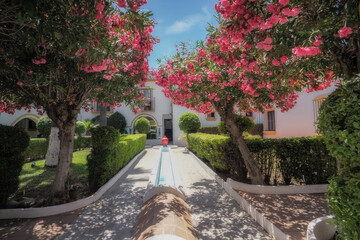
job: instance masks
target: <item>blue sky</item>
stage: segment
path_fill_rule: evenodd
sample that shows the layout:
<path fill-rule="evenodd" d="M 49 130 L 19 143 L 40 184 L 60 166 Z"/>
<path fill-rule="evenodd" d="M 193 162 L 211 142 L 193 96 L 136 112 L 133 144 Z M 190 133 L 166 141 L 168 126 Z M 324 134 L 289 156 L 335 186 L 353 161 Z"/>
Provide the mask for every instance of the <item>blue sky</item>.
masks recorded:
<path fill-rule="evenodd" d="M 160 39 L 160 43 L 155 45 L 154 50 L 149 58 L 150 68 L 155 68 L 158 66 L 156 59 L 163 59 L 165 55 L 169 57 L 176 53 L 175 44 L 188 41 L 189 39 L 193 44 L 198 40 L 205 40 L 206 34 L 206 28 L 209 23 L 216 24 L 216 21 L 214 17 L 215 12 L 214 5 L 219 0 L 148 0 L 148 3 L 142 8 L 152 11 L 154 15 L 154 18 L 157 24 L 152 35 Z"/>

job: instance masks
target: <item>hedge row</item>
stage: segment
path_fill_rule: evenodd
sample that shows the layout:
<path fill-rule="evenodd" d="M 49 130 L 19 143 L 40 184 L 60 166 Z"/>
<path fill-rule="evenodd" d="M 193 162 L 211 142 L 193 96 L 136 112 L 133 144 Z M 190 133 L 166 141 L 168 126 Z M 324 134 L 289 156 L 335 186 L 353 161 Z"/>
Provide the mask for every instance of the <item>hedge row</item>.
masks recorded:
<path fill-rule="evenodd" d="M 10 195 L 14 193 L 17 189 L 19 184 L 19 177 L 22 167 L 24 160 L 23 152 L 24 152 L 29 143 L 29 136 L 21 129 L 17 127 L 12 127 L 8 126 L 0 125 L 0 190 L 0 208 L 6 207 L 7 200 Z"/>
<path fill-rule="evenodd" d="M 48 148 L 48 139 L 46 138 L 31 138 L 30 141 L 29 145 L 26 149 L 24 153 L 24 156 L 26 160 L 31 161 L 40 159 L 44 159 Z M 75 136 L 74 139 L 74 150 L 77 150 L 85 148 L 90 148 L 91 146 L 91 138 L 90 136 L 80 137 Z"/>
<path fill-rule="evenodd" d="M 246 139 L 247 145 L 253 156 L 258 163 L 266 184 L 272 183 L 278 185 L 281 178 L 283 183 L 290 184 L 292 179 L 299 183 L 312 184 L 316 184 L 327 183 L 328 178 L 336 173 L 336 159 L 330 156 L 321 137 L 306 137 L 308 138 L 274 139 Z M 240 180 L 246 179 L 246 172 L 240 152 L 232 142 L 230 137 L 222 135 L 214 135 L 201 133 L 189 134 L 188 141 L 190 150 L 197 154 L 201 158 L 206 160 L 215 168 L 221 171 L 229 172 Z"/>
<path fill-rule="evenodd" d="M 121 135 L 120 131 L 110 126 L 105 127 L 99 127 L 92 130 L 92 152 L 87 158 L 89 174 L 89 184 L 90 190 L 94 192 L 103 185 L 110 179 L 133 158 L 133 157 L 144 149 L 146 144 L 146 134 L 125 135 Z"/>

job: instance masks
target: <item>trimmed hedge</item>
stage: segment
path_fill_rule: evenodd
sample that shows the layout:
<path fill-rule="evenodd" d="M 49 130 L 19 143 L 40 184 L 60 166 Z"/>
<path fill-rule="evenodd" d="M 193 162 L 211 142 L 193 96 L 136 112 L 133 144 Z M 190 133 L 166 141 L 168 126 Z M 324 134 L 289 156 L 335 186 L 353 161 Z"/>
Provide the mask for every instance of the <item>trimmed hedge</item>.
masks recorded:
<path fill-rule="evenodd" d="M 253 156 L 258 163 L 266 184 L 278 184 L 279 179 L 282 177 L 285 184 L 289 184 L 292 179 L 299 183 L 314 184 L 327 183 L 327 179 L 336 173 L 336 159 L 330 156 L 321 137 L 306 137 L 308 138 L 276 139 L 255 139 L 257 138 L 246 139 L 247 145 Z M 246 172 L 240 152 L 232 142 L 230 137 L 224 136 L 199 133 L 189 134 L 188 141 L 190 150 L 197 154 L 201 158 L 209 161 L 211 166 L 221 171 L 225 171 L 229 172 L 239 180 L 245 180 Z"/>
<path fill-rule="evenodd" d="M 48 146 L 49 143 L 48 138 L 31 138 L 29 144 L 24 153 L 24 156 L 26 160 L 30 160 L 31 161 L 33 160 L 44 159 L 47 152 Z"/>
<path fill-rule="evenodd" d="M 197 131 L 200 133 L 215 134 L 219 135 L 220 133 L 217 126 L 214 126 L 210 127 L 202 127 Z"/>
<path fill-rule="evenodd" d="M 47 152 L 48 146 L 48 139 L 46 138 L 31 138 L 29 144 L 24 153 L 25 160 L 30 161 L 42 159 L 44 159 Z M 91 146 L 91 137 L 89 136 L 79 137 L 75 136 L 74 141 L 74 150 L 77 150 L 85 148 L 90 148 Z"/>
<path fill-rule="evenodd" d="M 87 158 L 89 174 L 88 178 L 89 182 L 90 190 L 94 192 L 103 185 L 117 173 L 122 168 L 137 154 L 145 148 L 146 140 L 146 134 L 125 135 L 121 136 L 120 131 L 110 126 L 99 127 L 92 130 L 92 144 L 93 148 L 91 153 Z"/>
<path fill-rule="evenodd" d="M 9 197 L 12 194 L 17 190 L 19 183 L 19 177 L 22 167 L 24 160 L 23 153 L 29 144 L 29 137 L 25 131 L 20 128 L 0 125 L 0 190 L 0 208 L 5 208 Z"/>

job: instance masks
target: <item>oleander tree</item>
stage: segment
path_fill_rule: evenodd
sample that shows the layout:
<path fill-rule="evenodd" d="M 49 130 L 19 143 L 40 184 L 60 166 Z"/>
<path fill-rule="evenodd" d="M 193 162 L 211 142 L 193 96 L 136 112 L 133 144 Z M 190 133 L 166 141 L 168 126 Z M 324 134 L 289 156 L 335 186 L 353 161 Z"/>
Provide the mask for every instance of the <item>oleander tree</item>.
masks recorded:
<path fill-rule="evenodd" d="M 324 57 L 322 47 L 328 41 L 328 37 L 315 31 L 310 35 L 308 28 L 303 28 L 305 19 L 312 17 L 305 12 L 305 17 L 300 15 L 303 9 L 298 0 L 291 4 L 287 0 L 273 1 L 240 0 L 234 1 L 224 0 L 215 6 L 218 13 L 219 25 L 209 27 L 207 41 L 191 49 L 183 44 L 176 56 L 164 63 L 155 74 L 158 84 L 163 87 L 165 95 L 173 99 L 175 103 L 205 113 L 217 111 L 228 128 L 232 139 L 242 154 L 251 179 L 253 184 L 262 184 L 263 180 L 259 168 L 250 153 L 242 136 L 242 131 L 236 123 L 236 111 L 248 112 L 253 111 L 263 111 L 269 108 L 276 107 L 284 111 L 291 109 L 296 103 L 298 92 L 304 89 L 308 92 L 322 90 L 331 85 L 337 69 L 328 57 Z M 334 41 L 343 41 L 349 34 L 333 37 Z M 309 1 L 304 1 L 307 5 L 312 6 Z M 337 30 L 344 31 L 341 27 Z M 305 32 L 299 32 L 301 28 Z"/>
<path fill-rule="evenodd" d="M 59 129 L 60 148 L 59 161 L 55 178 L 53 183 L 51 196 L 56 198 L 67 199 L 69 187 L 73 147 L 73 140 L 77 115 L 82 107 L 89 109 L 92 101 L 100 102 L 104 105 L 119 106 L 121 102 L 134 103 L 141 101 L 142 96 L 137 87 L 143 85 L 149 72 L 148 57 L 156 40 L 151 34 L 153 29 L 154 22 L 150 19 L 151 13 L 139 9 L 147 0 L 69 0 L 44 0 L 32 1 L 18 0 L 0 2 L 11 9 L 16 8 L 15 14 L 10 18 L 14 21 L 1 22 L 0 31 L 5 33 L 8 39 L 0 42 L 0 112 L 14 113 L 15 109 L 36 107 L 40 113 L 45 112 Z"/>
<path fill-rule="evenodd" d="M 299 57 L 298 61 L 286 68 L 286 71 L 299 70 L 309 72 L 311 77 L 326 74 L 330 66 L 336 78 L 341 80 L 341 86 L 329 96 L 327 100 L 322 104 L 319 114 L 319 126 L 331 155 L 337 158 L 338 164 L 341 168 L 336 176 L 330 179 L 328 191 L 329 208 L 335 216 L 335 225 L 338 231 L 338 237 L 342 239 L 357 239 L 360 235 L 360 217 L 358 209 L 359 197 L 359 184 L 360 180 L 358 151 L 356 143 L 360 143 L 360 136 L 356 134 L 360 121 L 353 113 L 359 110 L 354 103 L 358 97 L 360 65 L 360 35 L 359 31 L 360 15 L 360 2 L 356 0 L 299 0 L 259 1 L 231 1 L 223 0 L 216 8 L 226 20 L 229 32 L 235 32 L 246 39 L 251 35 L 246 34 L 240 35 L 248 30 L 247 22 L 251 25 L 254 19 L 251 15 L 246 14 L 260 8 L 269 10 L 268 18 L 262 26 L 269 29 L 264 32 L 264 36 L 270 37 L 274 43 L 273 47 L 282 47 L 290 49 L 293 54 Z M 277 24 L 276 31 L 271 34 L 271 28 L 276 22 L 278 18 L 285 24 Z M 293 15 L 298 14 L 296 18 L 281 20 L 289 14 Z"/>

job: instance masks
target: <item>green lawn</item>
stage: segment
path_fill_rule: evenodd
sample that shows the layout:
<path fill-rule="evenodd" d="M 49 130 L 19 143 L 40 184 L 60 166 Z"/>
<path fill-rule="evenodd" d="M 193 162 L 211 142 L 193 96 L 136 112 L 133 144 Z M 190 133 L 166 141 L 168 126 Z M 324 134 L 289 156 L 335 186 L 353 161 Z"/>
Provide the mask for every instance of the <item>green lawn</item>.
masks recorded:
<path fill-rule="evenodd" d="M 31 167 L 32 162 L 24 164 L 19 178 L 20 180 L 19 188 L 15 194 L 15 197 L 25 196 L 28 197 L 34 197 L 38 198 L 40 195 L 45 197 L 50 189 L 56 172 L 56 168 L 46 168 L 44 165 L 46 160 L 35 161 L 36 164 L 35 167 Z M 71 174 L 71 183 L 81 182 L 86 183 L 88 174 L 86 157 L 90 154 L 90 150 L 85 150 L 83 151 L 78 151 L 73 153 L 72 169 Z"/>

